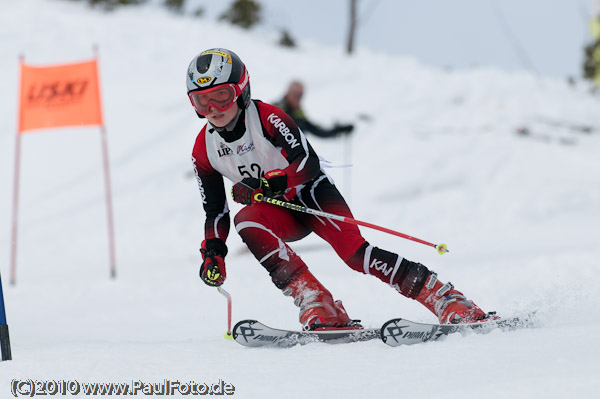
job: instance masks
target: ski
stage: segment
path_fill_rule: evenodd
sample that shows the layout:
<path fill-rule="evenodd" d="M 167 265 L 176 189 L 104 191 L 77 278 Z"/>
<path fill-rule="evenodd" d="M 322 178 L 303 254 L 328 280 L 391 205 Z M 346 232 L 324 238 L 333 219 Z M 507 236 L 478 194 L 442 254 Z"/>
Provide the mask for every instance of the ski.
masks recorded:
<path fill-rule="evenodd" d="M 235 325 L 232 332 L 233 338 L 239 344 L 250 347 L 270 347 L 287 348 L 299 345 L 304 345 L 318 342 L 332 344 L 347 343 L 365 341 L 381 338 L 379 328 L 373 329 L 346 329 L 319 331 L 304 331 L 280 329 L 271 328 L 255 320 L 242 320 Z"/>
<path fill-rule="evenodd" d="M 503 331 L 519 329 L 533 326 L 532 314 L 522 317 L 516 317 L 504 319 L 491 319 L 477 322 L 460 324 L 440 324 L 420 323 L 400 318 L 396 318 L 386 321 L 381 328 L 353 329 L 346 329 L 319 331 L 304 331 L 272 328 L 256 320 L 242 320 L 234 326 L 232 334 L 235 341 L 243 346 L 252 347 L 267 347 L 288 348 L 298 345 L 304 345 L 317 342 L 332 344 L 350 343 L 380 339 L 389 346 L 410 345 L 443 339 L 450 334 L 459 332 L 464 334 L 468 332 L 487 333 L 493 330 L 499 329 Z"/>
<path fill-rule="evenodd" d="M 392 319 L 383 324 L 381 331 L 381 338 L 383 342 L 390 346 L 408 345 L 443 339 L 450 334 L 459 332 L 464 333 L 472 331 L 479 333 L 487 333 L 493 330 L 499 329 L 505 331 L 534 326 L 530 315 L 525 317 L 516 317 L 504 319 L 491 319 L 477 322 L 460 324 L 439 324 L 419 323 L 400 318 Z"/>

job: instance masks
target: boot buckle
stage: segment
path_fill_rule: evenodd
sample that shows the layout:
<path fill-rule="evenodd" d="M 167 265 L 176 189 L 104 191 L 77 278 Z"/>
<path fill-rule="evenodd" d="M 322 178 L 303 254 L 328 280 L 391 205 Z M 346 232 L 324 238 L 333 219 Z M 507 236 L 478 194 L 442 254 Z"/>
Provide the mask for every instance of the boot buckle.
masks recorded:
<path fill-rule="evenodd" d="M 437 297 L 438 296 L 444 296 L 446 293 L 454 288 L 453 284 L 450 282 L 449 282 L 445 284 L 436 292 Z"/>
<path fill-rule="evenodd" d="M 426 288 L 426 289 L 430 290 L 434 288 L 435 284 L 437 281 L 437 273 L 433 272 L 432 271 L 427 282 L 425 286 Z"/>

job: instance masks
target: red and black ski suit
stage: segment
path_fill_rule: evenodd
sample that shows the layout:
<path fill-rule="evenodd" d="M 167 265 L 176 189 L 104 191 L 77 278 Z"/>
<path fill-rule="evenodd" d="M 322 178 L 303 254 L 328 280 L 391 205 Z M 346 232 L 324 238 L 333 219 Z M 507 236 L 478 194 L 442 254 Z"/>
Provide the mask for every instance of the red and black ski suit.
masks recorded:
<path fill-rule="evenodd" d="M 218 129 L 208 123 L 197 136 L 192 157 L 206 215 L 205 238 L 208 244 L 226 254 L 225 242 L 229 233 L 230 221 L 223 176 L 235 183 L 246 177 L 260 178 L 272 169 L 282 169 L 287 175 L 287 190 L 282 199 L 311 208 L 348 217 L 353 217 L 348 205 L 329 177 L 321 169 L 320 160 L 302 132 L 285 112 L 274 106 L 253 99 L 248 108 L 242 111 L 233 130 Z M 418 263 L 408 261 L 395 254 L 373 246 L 366 242 L 355 225 L 285 209 L 266 203 L 260 202 L 243 208 L 234 218 L 235 227 L 248 248 L 269 273 L 273 283 L 282 290 L 308 267 L 286 243 L 298 240 L 313 232 L 329 243 L 341 259 L 354 270 L 375 276 L 396 289 L 406 297 L 416 298 L 430 273 L 426 267 Z"/>

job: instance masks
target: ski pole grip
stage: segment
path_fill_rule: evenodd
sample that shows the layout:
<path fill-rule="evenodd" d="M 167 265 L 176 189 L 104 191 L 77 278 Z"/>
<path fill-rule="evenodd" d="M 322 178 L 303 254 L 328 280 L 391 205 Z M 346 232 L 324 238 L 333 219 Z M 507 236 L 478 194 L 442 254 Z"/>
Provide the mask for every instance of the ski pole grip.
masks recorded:
<path fill-rule="evenodd" d="M 254 196 L 254 200 L 257 202 L 261 202 L 264 195 L 261 193 L 256 193 Z"/>

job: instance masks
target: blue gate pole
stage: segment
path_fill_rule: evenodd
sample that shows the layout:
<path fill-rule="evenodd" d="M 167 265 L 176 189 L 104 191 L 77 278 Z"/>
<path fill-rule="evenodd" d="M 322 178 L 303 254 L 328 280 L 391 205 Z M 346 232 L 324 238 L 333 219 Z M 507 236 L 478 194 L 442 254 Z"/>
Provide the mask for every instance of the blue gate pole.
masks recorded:
<path fill-rule="evenodd" d="M 12 359 L 11 355 L 11 351 L 8 326 L 7 324 L 5 308 L 4 299 L 2 288 L 2 284 L 1 275 L 0 276 L 0 346 L 2 357 L 2 361 L 8 360 Z"/>

